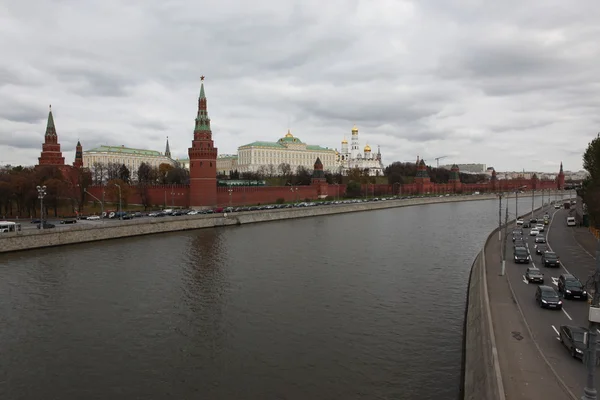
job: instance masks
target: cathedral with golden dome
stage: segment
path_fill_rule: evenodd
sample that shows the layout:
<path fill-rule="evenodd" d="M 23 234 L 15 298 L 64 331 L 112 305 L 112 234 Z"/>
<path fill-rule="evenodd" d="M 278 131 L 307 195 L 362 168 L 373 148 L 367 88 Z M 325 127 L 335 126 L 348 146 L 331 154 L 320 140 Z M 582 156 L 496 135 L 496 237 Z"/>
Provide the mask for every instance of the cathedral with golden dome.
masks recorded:
<path fill-rule="evenodd" d="M 337 154 L 338 161 L 342 174 L 346 175 L 349 170 L 357 168 L 361 170 L 367 170 L 370 176 L 383 176 L 383 167 L 380 149 L 378 148 L 376 154 L 372 152 L 371 148 L 367 143 L 361 152 L 358 134 L 358 129 L 355 125 L 352 129 L 350 148 L 348 142 L 345 137 L 341 143 L 341 152 Z"/>

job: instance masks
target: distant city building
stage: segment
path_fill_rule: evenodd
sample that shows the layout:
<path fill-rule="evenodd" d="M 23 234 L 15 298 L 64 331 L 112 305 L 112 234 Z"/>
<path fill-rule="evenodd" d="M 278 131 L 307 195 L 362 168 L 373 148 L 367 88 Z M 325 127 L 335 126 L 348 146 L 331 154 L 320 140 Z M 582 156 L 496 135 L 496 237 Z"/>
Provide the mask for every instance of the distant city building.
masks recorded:
<path fill-rule="evenodd" d="M 463 164 L 443 165 L 439 167 L 444 169 L 451 170 L 453 165 L 455 165 L 459 168 L 461 173 L 481 174 L 490 173 L 486 167 L 486 164 L 471 163 L 467 164 Z"/>
<path fill-rule="evenodd" d="M 341 170 L 342 174 L 346 175 L 349 170 L 357 168 L 363 170 L 368 170 L 370 176 L 383 175 L 383 167 L 380 148 L 375 155 L 370 147 L 367 143 L 361 153 L 358 135 L 358 128 L 354 126 L 351 133 L 351 140 L 350 149 L 348 146 L 348 141 L 344 138 L 341 143 L 341 152 L 337 154 L 337 158 L 336 160 Z"/>
<path fill-rule="evenodd" d="M 289 130 L 287 134 L 276 142 L 260 141 L 256 141 L 239 147 L 238 150 L 237 168 L 239 172 L 256 172 L 263 168 L 273 168 L 275 173 L 279 173 L 278 168 L 281 164 L 289 164 L 294 172 L 299 167 L 304 167 L 308 169 L 312 169 L 317 158 L 321 159 L 325 170 L 334 171 L 337 167 L 336 154 L 336 150 L 314 145 L 310 145 L 303 142 L 300 138 L 293 136 Z"/>
<path fill-rule="evenodd" d="M 169 144 L 167 139 L 166 149 L 164 154 L 158 151 L 150 150 L 129 148 L 124 146 L 108 146 L 104 145 L 83 152 L 83 166 L 87 168 L 93 168 L 95 163 L 109 164 L 110 163 L 124 164 L 130 171 L 136 171 L 143 162 L 151 166 L 156 167 L 164 163 L 174 166 L 178 163 L 170 157 L 170 153 Z"/>

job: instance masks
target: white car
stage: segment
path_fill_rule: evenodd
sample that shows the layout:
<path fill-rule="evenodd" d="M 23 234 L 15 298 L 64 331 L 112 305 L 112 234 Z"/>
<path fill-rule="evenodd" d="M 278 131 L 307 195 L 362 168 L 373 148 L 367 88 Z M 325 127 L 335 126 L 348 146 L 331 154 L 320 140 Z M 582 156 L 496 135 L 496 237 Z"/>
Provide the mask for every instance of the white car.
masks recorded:
<path fill-rule="evenodd" d="M 567 221 L 567 226 L 576 226 L 576 221 L 574 217 L 567 217 L 566 223 Z"/>
<path fill-rule="evenodd" d="M 555 209 L 559 209 L 562 207 L 558 204 L 555 204 L 554 207 Z"/>
<path fill-rule="evenodd" d="M 91 215 L 93 216 L 89 216 L 88 215 L 87 220 L 100 220 L 100 216 L 96 215 Z"/>
<path fill-rule="evenodd" d="M 516 221 L 516 225 L 518 226 L 522 226 L 524 222 L 523 219 L 519 219 Z"/>
<path fill-rule="evenodd" d="M 198 211 L 194 210 L 191 211 L 186 214 L 189 215 L 197 215 L 198 213 Z"/>
<path fill-rule="evenodd" d="M 538 222 L 535 227 L 538 231 L 539 232 L 544 232 L 545 228 L 543 223 L 539 224 Z"/>
<path fill-rule="evenodd" d="M 539 234 L 539 230 L 536 228 L 532 228 L 530 231 L 530 236 L 537 236 Z"/>

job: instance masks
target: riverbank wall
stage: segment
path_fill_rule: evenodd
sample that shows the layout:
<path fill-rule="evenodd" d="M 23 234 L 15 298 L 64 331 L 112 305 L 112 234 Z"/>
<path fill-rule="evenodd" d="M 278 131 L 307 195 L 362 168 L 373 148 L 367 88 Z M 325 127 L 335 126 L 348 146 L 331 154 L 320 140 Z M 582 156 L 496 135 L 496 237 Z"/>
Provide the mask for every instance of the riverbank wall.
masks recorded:
<path fill-rule="evenodd" d="M 215 214 L 158 218 L 147 218 L 124 221 L 100 221 L 90 224 L 64 227 L 60 225 L 53 229 L 41 230 L 28 230 L 15 233 L 6 233 L 0 234 L 0 253 L 72 244 L 115 239 L 127 237 L 197 229 L 220 227 L 281 220 L 366 211 L 390 208 L 454 202 L 490 200 L 498 197 L 494 194 L 416 198 L 370 202 L 318 206 L 243 212 L 224 214 Z"/>

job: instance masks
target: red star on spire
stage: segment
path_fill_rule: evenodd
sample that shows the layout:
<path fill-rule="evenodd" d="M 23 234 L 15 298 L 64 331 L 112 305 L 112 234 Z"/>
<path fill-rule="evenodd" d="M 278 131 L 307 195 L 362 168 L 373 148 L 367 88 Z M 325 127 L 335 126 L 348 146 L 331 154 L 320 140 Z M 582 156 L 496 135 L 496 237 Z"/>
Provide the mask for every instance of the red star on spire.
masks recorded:
<path fill-rule="evenodd" d="M 205 77 L 203 74 L 201 77 L 201 81 L 203 81 Z"/>

